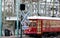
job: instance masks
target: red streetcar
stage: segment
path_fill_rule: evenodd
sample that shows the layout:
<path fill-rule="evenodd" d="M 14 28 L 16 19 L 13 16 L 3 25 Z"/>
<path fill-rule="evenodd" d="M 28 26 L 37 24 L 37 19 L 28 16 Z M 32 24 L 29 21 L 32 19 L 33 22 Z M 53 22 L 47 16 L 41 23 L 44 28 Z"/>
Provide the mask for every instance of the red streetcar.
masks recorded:
<path fill-rule="evenodd" d="M 33 34 L 42 35 L 58 35 L 60 32 L 60 18 L 56 17 L 48 17 L 36 16 L 31 16 L 26 19 L 29 19 L 30 24 L 27 26 L 29 26 L 28 29 L 24 30 L 24 33 L 29 35 Z"/>

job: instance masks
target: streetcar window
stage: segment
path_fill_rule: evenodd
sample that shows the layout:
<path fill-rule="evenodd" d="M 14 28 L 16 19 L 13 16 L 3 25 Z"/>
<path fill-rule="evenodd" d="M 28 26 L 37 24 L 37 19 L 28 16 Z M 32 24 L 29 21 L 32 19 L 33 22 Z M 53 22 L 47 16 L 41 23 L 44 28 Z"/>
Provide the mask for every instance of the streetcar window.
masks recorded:
<path fill-rule="evenodd" d="M 33 23 L 33 26 L 36 26 L 36 23 Z"/>
<path fill-rule="evenodd" d="M 36 26 L 36 22 L 35 21 L 31 21 L 33 22 L 30 22 L 29 26 Z"/>

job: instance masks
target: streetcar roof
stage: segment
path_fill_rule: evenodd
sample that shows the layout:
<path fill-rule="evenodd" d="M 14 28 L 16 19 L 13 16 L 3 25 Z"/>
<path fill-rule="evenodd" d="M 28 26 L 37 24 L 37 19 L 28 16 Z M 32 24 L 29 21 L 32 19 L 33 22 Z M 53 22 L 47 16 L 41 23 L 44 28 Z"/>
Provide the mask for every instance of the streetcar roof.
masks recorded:
<path fill-rule="evenodd" d="M 53 20 L 60 20 L 60 18 L 58 17 L 50 17 L 38 16 L 30 16 L 26 18 L 29 19 L 42 19 Z"/>

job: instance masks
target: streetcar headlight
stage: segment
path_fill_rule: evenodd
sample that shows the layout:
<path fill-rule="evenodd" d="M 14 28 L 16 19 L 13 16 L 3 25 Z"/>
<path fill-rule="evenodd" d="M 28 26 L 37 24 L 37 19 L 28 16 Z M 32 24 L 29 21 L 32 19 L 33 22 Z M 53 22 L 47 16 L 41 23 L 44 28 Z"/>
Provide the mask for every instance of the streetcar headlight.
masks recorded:
<path fill-rule="evenodd" d="M 29 31 L 31 31 L 30 29 Z"/>

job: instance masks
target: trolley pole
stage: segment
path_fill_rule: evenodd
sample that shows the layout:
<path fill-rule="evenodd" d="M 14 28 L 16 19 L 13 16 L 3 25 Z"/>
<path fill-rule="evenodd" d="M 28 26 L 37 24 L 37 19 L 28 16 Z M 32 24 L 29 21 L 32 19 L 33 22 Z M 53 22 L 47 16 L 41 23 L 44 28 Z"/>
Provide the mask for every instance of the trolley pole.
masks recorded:
<path fill-rule="evenodd" d="M 0 38 L 1 38 L 2 34 L 2 0 L 0 0 Z"/>

